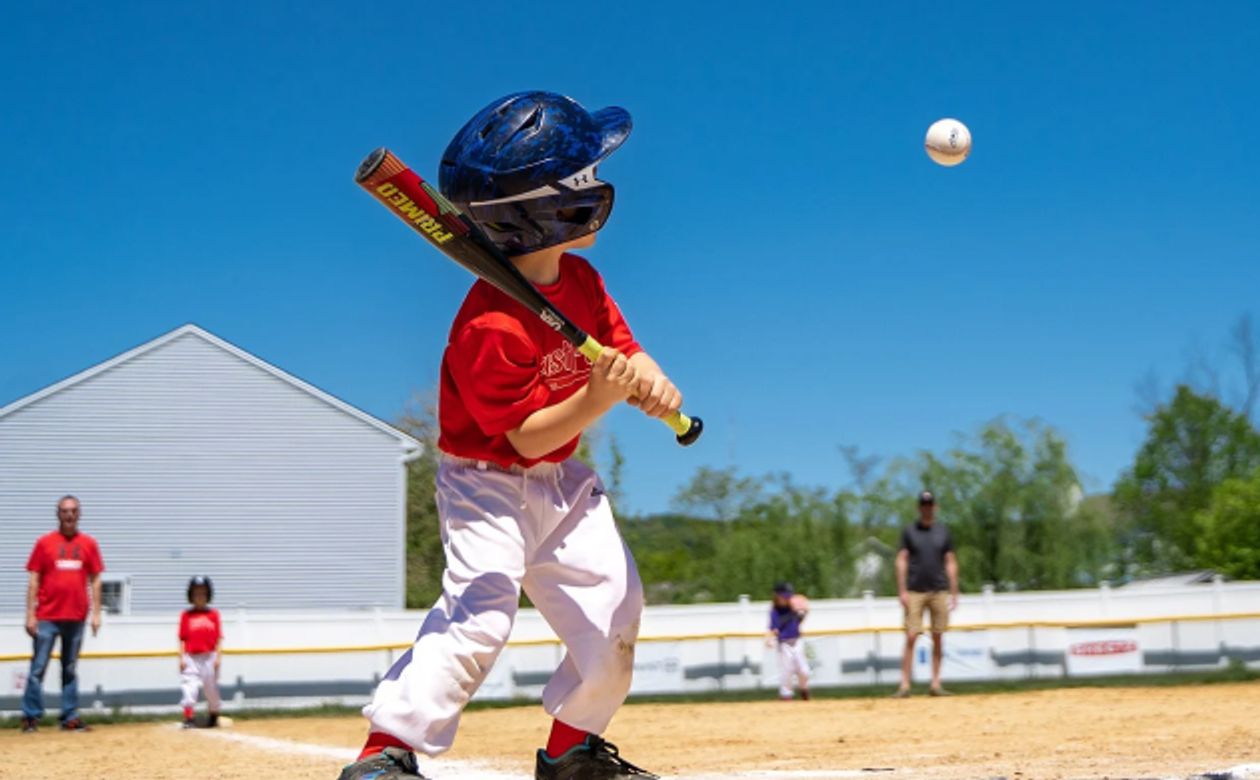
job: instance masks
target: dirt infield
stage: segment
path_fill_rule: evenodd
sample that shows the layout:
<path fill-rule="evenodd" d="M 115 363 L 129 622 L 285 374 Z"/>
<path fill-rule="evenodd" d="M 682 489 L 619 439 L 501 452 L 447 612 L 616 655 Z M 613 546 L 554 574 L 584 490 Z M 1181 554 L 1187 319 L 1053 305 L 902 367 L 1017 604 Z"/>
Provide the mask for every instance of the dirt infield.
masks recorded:
<path fill-rule="evenodd" d="M 762 777 L 837 777 L 866 768 L 893 769 L 871 777 L 964 779 L 1007 778 L 1178 778 L 1260 760 L 1260 682 L 1179 687 L 1080 689 L 904 700 L 853 699 L 792 703 L 635 704 L 622 710 L 608 735 L 628 757 L 664 775 L 689 777 L 783 772 Z M 0 778 L 49 778 L 191 780 L 243 780 L 260 777 L 333 780 L 343 760 L 361 741 L 366 726 L 359 717 L 244 720 L 218 734 L 181 731 L 169 724 L 103 726 L 88 734 L 60 734 L 49 728 L 35 736 L 0 730 Z M 475 762 L 522 778 L 532 775 L 532 754 L 545 735 L 548 720 L 536 706 L 468 712 L 455 749 L 447 758 Z M 456 765 L 437 773 L 437 779 L 479 776 Z M 268 740 L 282 740 L 293 749 L 268 750 Z"/>

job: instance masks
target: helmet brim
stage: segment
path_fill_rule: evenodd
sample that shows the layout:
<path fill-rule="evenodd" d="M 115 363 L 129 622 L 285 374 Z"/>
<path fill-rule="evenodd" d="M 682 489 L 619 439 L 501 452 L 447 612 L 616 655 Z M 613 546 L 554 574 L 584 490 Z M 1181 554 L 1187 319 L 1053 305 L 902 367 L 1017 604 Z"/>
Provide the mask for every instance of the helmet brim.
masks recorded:
<path fill-rule="evenodd" d="M 592 114 L 592 118 L 600 129 L 601 143 L 600 160 L 605 159 L 624 143 L 632 131 L 633 123 L 629 112 L 622 108 L 613 106 L 604 108 Z"/>

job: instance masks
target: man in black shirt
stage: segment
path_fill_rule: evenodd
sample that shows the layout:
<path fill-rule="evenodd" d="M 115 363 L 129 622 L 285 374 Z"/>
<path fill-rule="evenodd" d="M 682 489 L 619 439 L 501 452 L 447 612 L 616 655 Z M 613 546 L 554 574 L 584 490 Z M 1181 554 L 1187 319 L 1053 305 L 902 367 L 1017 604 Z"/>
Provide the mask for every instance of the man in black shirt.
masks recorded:
<path fill-rule="evenodd" d="M 917 639 L 923 630 L 922 616 L 925 609 L 930 610 L 933 648 L 932 663 L 931 696 L 948 695 L 941 685 L 940 676 L 944 633 L 948 626 L 949 613 L 958 606 L 958 567 L 950 531 L 935 519 L 936 502 L 933 493 L 925 490 L 918 495 L 919 520 L 902 531 L 899 551 L 896 560 L 896 572 L 899 597 L 905 612 L 906 641 L 903 651 L 901 684 L 894 697 L 903 698 L 909 695 L 914 648 Z"/>

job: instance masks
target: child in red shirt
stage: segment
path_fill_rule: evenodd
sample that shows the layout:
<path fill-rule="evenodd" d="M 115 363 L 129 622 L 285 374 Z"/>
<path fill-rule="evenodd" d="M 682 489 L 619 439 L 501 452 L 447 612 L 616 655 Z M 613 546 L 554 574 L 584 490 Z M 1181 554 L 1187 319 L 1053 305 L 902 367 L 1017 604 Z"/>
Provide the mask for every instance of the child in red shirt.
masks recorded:
<path fill-rule="evenodd" d="M 218 649 L 222 636 L 219 611 L 208 606 L 213 597 L 213 586 L 209 577 L 198 575 L 190 579 L 187 590 L 187 598 L 192 606 L 181 614 L 179 637 L 181 643 L 179 665 L 180 669 L 184 728 L 195 728 L 194 711 L 200 689 L 204 688 L 209 710 L 206 727 L 217 727 L 221 702 L 218 687 L 220 664 Z"/>
<path fill-rule="evenodd" d="M 543 692 L 543 707 L 554 719 L 549 744 L 535 755 L 535 777 L 541 780 L 607 780 L 656 777 L 620 757 L 615 747 L 600 737 L 629 691 L 644 594 L 634 562 L 618 531 L 601 480 L 590 468 L 572 458 L 583 430 L 620 402 L 628 401 L 650 416 L 662 417 L 681 408 L 681 394 L 639 344 L 593 266 L 568 251 L 592 246 L 612 207 L 613 187 L 596 179 L 595 168 L 627 138 L 632 124 L 625 110 L 610 107 L 591 114 L 570 98 L 543 91 L 508 95 L 484 109 L 459 132 L 443 156 L 439 182 L 443 194 L 473 219 L 556 307 L 608 348 L 593 365 L 541 319 L 485 281 L 476 281 L 454 321 L 442 365 L 439 409 L 441 462 L 437 478 L 437 500 L 447 561 L 443 594 L 427 616 L 413 646 L 390 668 L 364 712 L 372 727 L 361 759 L 345 768 L 340 780 L 396 780 L 421 776 L 413 750 L 434 756 L 452 746 L 461 711 L 485 678 L 508 638 L 523 589 L 566 646 L 565 658 Z"/>

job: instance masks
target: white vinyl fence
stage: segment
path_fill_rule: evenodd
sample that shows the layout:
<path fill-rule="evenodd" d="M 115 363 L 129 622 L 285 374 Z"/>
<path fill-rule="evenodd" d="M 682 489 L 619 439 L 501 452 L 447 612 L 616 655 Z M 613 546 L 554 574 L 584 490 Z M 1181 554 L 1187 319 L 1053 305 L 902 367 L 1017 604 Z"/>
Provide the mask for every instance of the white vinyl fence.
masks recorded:
<path fill-rule="evenodd" d="M 1260 582 L 1217 583 L 1186 586 L 963 595 L 946 642 L 944 680 L 986 680 L 1213 669 L 1237 662 L 1260 668 Z M 263 613 L 222 605 L 225 635 L 222 686 L 229 707 L 284 706 L 366 702 L 375 684 L 413 639 L 424 615 L 417 611 L 301 612 Z M 744 600 L 734 604 L 648 607 L 643 621 L 632 694 L 665 694 L 778 687 L 774 655 L 763 642 L 769 604 Z M 178 614 L 167 616 L 108 617 L 98 637 L 87 637 L 79 670 L 82 704 L 89 709 L 173 709 L 179 698 L 175 658 Z M 806 647 L 815 686 L 895 684 L 904 643 L 897 600 L 867 596 L 859 599 L 815 601 L 806 624 Z M 535 700 L 564 650 L 536 611 L 521 610 L 510 643 L 476 698 L 488 700 Z M 31 650 L 20 617 L 0 618 L 0 713 L 17 711 Z M 46 706 L 56 710 L 60 671 L 54 661 L 45 679 Z M 927 640 L 916 648 L 916 676 L 926 680 Z"/>

